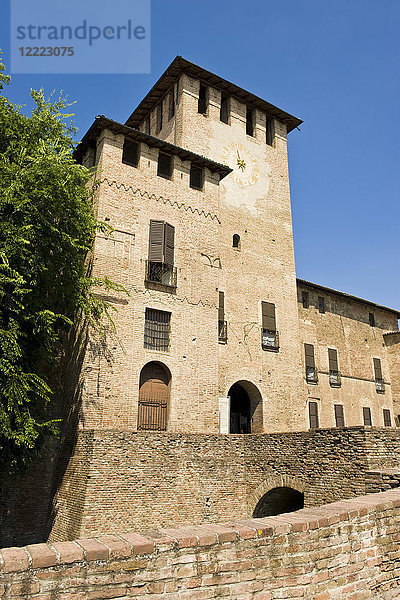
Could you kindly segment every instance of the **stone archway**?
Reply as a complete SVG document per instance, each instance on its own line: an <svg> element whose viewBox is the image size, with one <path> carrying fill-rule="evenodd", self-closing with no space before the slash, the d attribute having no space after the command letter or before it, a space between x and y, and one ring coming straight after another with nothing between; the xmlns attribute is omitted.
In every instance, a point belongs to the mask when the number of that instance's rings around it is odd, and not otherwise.
<svg viewBox="0 0 400 600"><path fill-rule="evenodd" d="M272 489L263 496L259 501L254 510L253 515L254 518L260 518L270 516L272 516L295 511L302 509L304 506L304 494L292 488L286 487L278 487Z"/></svg>
<svg viewBox="0 0 400 600"><path fill-rule="evenodd" d="M167 429L168 408L170 395L171 375L169 370L165 365L160 362L152 361L143 367L140 374L138 412L138 430L149 430L162 431Z"/></svg>
<svg viewBox="0 0 400 600"><path fill-rule="evenodd" d="M228 395L230 399L230 412L229 433L263 433L262 397L257 387L249 381L241 380L232 385L229 390Z"/></svg>
<svg viewBox="0 0 400 600"><path fill-rule="evenodd" d="M258 518L262 516L269 516L300 509L304 507L304 491L305 493L304 483L296 477L285 475L280 476L275 474L265 480L248 496L247 503L247 507L248 515Z"/></svg>

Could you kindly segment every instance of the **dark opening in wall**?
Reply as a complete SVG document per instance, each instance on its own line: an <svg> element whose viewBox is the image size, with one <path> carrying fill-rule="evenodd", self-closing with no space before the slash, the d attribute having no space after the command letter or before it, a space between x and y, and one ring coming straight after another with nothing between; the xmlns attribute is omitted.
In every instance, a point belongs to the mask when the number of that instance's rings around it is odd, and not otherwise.
<svg viewBox="0 0 400 600"><path fill-rule="evenodd" d="M230 110L229 103L229 96L227 96L221 93L220 119L221 121L227 124L229 123L229 114Z"/></svg>
<svg viewBox="0 0 400 600"><path fill-rule="evenodd" d="M254 136L254 112L253 108L247 107L246 114L246 134L252 136Z"/></svg>
<svg viewBox="0 0 400 600"><path fill-rule="evenodd" d="M158 163L157 175L165 178L170 179L172 175L172 156L161 152L159 152Z"/></svg>
<svg viewBox="0 0 400 600"><path fill-rule="evenodd" d="M238 234L234 234L233 237L233 248L240 249L240 235Z"/></svg>
<svg viewBox="0 0 400 600"><path fill-rule="evenodd" d="M190 187L194 189L201 190L203 189L203 185L204 179L203 169L192 164L191 166L190 173Z"/></svg>
<svg viewBox="0 0 400 600"><path fill-rule="evenodd" d="M304 494L292 488L286 487L277 487L266 493L259 501L254 510L253 517L258 518L277 515L283 513L291 512L302 509L304 506Z"/></svg>
<svg viewBox="0 0 400 600"><path fill-rule="evenodd" d="M123 163L130 166L137 167L139 162L139 144L136 142L126 139L125 138L123 147L122 160Z"/></svg>
<svg viewBox="0 0 400 600"><path fill-rule="evenodd" d="M199 91L198 108L198 112L202 114L206 114L207 113L208 103L208 87L201 83L200 86Z"/></svg>

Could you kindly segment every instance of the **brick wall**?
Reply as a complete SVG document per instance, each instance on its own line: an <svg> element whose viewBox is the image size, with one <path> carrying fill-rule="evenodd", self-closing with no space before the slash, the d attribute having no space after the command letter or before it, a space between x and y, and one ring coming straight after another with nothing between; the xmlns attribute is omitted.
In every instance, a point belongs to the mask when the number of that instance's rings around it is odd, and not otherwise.
<svg viewBox="0 0 400 600"><path fill-rule="evenodd" d="M141 534L129 533L17 548L2 549L0 556L0 593L4 599L73 600L84 598L103 600L111 598L139 600L138 598L204 600L224 597L239 600L267 600L297 598L317 600L393 600L400 595L400 491L393 490L276 517L232 521L215 525L159 529Z"/></svg>
<svg viewBox="0 0 400 600"><path fill-rule="evenodd" d="M280 434L256 435L218 435L122 432L118 431L86 431L79 434L74 454L69 463L56 498L52 540L62 540L133 528L147 528L156 525L175 526L190 522L194 523L217 522L221 520L250 517L262 496L273 488L285 486L304 493L305 506L317 505L388 488L382 478L370 476L369 472L389 468L400 470L400 437L397 431L373 428L369 430L360 427Z"/></svg>

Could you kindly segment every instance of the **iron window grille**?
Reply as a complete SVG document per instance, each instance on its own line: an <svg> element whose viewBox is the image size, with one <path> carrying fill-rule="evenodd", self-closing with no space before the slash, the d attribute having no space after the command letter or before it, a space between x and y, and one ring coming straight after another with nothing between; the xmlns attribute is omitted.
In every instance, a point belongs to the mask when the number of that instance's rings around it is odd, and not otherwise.
<svg viewBox="0 0 400 600"><path fill-rule="evenodd" d="M163 263L148 261L146 261L146 272L145 283L156 284L160 286L172 289L176 289L177 285L177 268L171 265Z"/></svg>
<svg viewBox="0 0 400 600"><path fill-rule="evenodd" d="M227 321L219 321L218 324L218 342L226 344L227 342Z"/></svg>
<svg viewBox="0 0 400 600"><path fill-rule="evenodd" d="M340 387L341 385L341 373L338 371L334 370L330 370L329 374L329 378L330 386L333 387Z"/></svg>
<svg viewBox="0 0 400 600"><path fill-rule="evenodd" d="M318 383L318 371L316 367L308 366L306 366L306 381L309 383Z"/></svg>
<svg viewBox="0 0 400 600"><path fill-rule="evenodd" d="M276 330L270 330L262 329L262 347L264 350L277 351L279 350L279 332Z"/></svg>
<svg viewBox="0 0 400 600"><path fill-rule="evenodd" d="M170 342L170 319L171 313L166 312L153 309L146 308L145 319L144 342L144 347L150 349L162 351L168 351Z"/></svg>

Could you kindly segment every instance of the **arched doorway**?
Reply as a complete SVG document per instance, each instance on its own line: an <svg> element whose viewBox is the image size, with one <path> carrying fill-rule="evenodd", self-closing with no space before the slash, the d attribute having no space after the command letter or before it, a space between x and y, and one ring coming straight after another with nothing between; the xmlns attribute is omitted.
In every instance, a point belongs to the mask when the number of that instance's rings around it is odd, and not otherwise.
<svg viewBox="0 0 400 600"><path fill-rule="evenodd" d="M162 431L167 429L167 418L171 379L171 375L167 367L161 363L153 361L144 366L140 374L139 391L138 416L138 430L149 430Z"/></svg>
<svg viewBox="0 0 400 600"><path fill-rule="evenodd" d="M247 381L239 381L232 385L228 393L230 400L230 433L242 434L249 433L260 433L263 431L262 412L262 398L258 389L251 383Z"/></svg>
<svg viewBox="0 0 400 600"><path fill-rule="evenodd" d="M260 518L268 516L272 516L284 513L296 511L304 507L304 494L292 488L286 487L278 487L272 489L268 492L260 499L255 508L253 514L253 518Z"/></svg>

